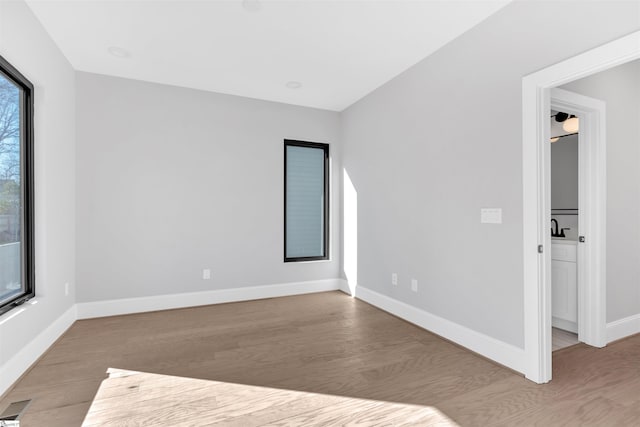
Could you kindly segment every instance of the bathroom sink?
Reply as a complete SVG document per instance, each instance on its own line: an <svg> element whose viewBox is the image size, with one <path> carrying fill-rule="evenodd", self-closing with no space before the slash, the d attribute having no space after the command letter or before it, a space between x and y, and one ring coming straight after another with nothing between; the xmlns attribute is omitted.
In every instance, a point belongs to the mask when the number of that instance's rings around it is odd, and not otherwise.
<svg viewBox="0 0 640 427"><path fill-rule="evenodd" d="M567 244L576 245L578 241L574 240L565 238L560 238L552 237L552 244Z"/></svg>

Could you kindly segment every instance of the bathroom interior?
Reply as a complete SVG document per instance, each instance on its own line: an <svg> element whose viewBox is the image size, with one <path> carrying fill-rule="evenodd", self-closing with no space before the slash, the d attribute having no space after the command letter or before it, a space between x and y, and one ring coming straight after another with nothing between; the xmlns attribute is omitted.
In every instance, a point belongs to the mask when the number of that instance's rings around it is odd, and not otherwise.
<svg viewBox="0 0 640 427"><path fill-rule="evenodd" d="M564 112L552 110L550 119L551 153L551 210L552 264L552 350L555 351L578 343L578 310L577 251L579 215L578 205L579 187L578 159L579 147L579 118Z"/></svg>

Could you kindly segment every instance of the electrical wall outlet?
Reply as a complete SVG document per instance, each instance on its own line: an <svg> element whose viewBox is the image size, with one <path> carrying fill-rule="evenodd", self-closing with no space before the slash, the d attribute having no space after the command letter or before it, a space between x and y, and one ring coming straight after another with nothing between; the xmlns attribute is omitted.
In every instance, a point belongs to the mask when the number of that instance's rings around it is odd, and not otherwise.
<svg viewBox="0 0 640 427"><path fill-rule="evenodd" d="M398 277L396 273L392 273L391 278L391 284L395 286L399 285L398 284Z"/></svg>
<svg viewBox="0 0 640 427"><path fill-rule="evenodd" d="M416 279L412 279L411 282L411 288L413 292L417 292L418 290L418 281Z"/></svg>
<svg viewBox="0 0 640 427"><path fill-rule="evenodd" d="M211 279L211 270L209 269L203 269L202 273L202 277L204 280L208 280Z"/></svg>
<svg viewBox="0 0 640 427"><path fill-rule="evenodd" d="M64 284L64 288L65 296L68 296L69 294L69 284L68 282Z"/></svg>

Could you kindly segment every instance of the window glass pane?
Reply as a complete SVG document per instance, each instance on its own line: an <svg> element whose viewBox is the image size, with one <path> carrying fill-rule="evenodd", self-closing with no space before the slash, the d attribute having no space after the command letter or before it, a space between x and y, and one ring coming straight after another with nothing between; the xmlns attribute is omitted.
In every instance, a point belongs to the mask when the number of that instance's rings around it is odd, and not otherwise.
<svg viewBox="0 0 640 427"><path fill-rule="evenodd" d="M324 228L325 196L325 151L321 148L287 145L286 163L286 258L319 257L325 256L325 232Z"/></svg>
<svg viewBox="0 0 640 427"><path fill-rule="evenodd" d="M21 89L0 72L0 303L8 300L24 291L21 278L21 220L22 216L21 189L21 126L20 107Z"/></svg>

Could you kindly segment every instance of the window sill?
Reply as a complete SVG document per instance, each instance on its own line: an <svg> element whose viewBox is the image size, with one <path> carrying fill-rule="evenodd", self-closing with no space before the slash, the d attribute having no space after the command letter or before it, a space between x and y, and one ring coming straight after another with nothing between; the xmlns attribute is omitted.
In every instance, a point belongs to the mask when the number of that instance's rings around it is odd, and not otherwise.
<svg viewBox="0 0 640 427"><path fill-rule="evenodd" d="M29 309L34 305L38 304L39 299L33 298L20 305L16 306L0 315L0 326L8 322L12 319L23 313Z"/></svg>

